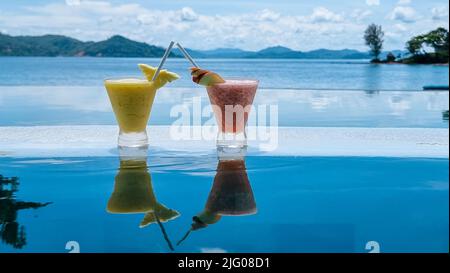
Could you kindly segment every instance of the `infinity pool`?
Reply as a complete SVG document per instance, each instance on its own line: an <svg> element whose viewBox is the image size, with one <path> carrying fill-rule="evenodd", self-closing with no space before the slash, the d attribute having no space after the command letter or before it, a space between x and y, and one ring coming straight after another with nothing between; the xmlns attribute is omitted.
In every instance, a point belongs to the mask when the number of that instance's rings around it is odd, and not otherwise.
<svg viewBox="0 0 450 273"><path fill-rule="evenodd" d="M22 157L0 157L0 214L1 234L0 252L68 252L65 245L75 240L81 252L367 252L366 245L369 241L375 241L383 252L448 252L449 248L449 168L448 158L325 157L261 156L249 156L235 169L219 164L215 153L196 157L152 155L151 150L143 165L129 173L119 168L119 157L52 157L48 158ZM164 222L164 215L159 222L146 213L119 214L107 212L107 207L124 211L134 206L130 200L143 200L147 198L169 210L171 220ZM218 211L222 209L236 215L215 216L213 223L194 229L181 244L176 244L192 226L194 216L199 216L206 211ZM132 185L141 185L149 191L133 191ZM140 228L143 222L149 225Z"/></svg>
<svg viewBox="0 0 450 273"><path fill-rule="evenodd" d="M199 88L169 88L158 93L148 128L150 143L148 156L131 162L121 162L117 150L117 126L103 86L0 86L0 252L66 252L78 250L82 252L367 252L377 250L384 252L449 252L449 221L448 92L261 89L254 100L256 105L276 105L278 109L278 126L274 136L275 150L266 150L258 141L250 140L246 161L218 162L214 140L176 140L171 137L170 126L177 118L170 115L170 109L179 105L193 110L194 104L210 105L204 91Z"/></svg>

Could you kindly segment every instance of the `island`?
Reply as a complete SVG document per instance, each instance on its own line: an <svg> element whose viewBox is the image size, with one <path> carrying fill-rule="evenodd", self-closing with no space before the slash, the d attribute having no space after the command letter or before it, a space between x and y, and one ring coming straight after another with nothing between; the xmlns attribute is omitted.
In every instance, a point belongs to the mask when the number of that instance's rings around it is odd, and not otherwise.
<svg viewBox="0 0 450 273"><path fill-rule="evenodd" d="M442 27L440 27L427 33L412 37L406 44L407 53L395 55L393 52L389 52L384 59L380 58L381 50L383 46L383 41L384 33L381 25L372 24L367 27L364 35L364 39L367 46L369 46L372 57L371 63L378 64L393 64L397 63L406 64L444 64L448 65L449 61L449 31ZM433 49L433 52L428 52L427 48Z"/></svg>

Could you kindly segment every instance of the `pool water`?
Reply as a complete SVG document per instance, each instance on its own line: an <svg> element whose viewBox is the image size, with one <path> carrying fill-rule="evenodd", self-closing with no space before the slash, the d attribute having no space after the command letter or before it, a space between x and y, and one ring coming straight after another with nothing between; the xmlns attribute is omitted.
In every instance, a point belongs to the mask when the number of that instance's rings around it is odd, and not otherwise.
<svg viewBox="0 0 450 273"><path fill-rule="evenodd" d="M277 106L278 126L303 127L362 127L395 128L448 128L449 93L438 91L387 91L375 92L369 91L339 90L263 89L259 87L254 100L255 107L266 106ZM0 126L72 125L117 125L105 87L103 86L0 86ZM187 108L192 114L196 108L201 109L210 107L210 101L204 88L174 88L170 85L161 89L156 95L148 125L169 125L175 122L179 117L171 114L175 107ZM253 120L257 112L256 108L250 114L249 120ZM212 116L202 116L202 124L208 121Z"/></svg>
<svg viewBox="0 0 450 273"><path fill-rule="evenodd" d="M0 157L0 216L1 232L0 252L69 252L65 245L74 240L82 252L368 252L366 245L370 240L378 243L381 252L449 252L449 215L448 158L325 157L261 156L248 155L245 159L245 169L221 169L217 172L218 161L215 153L204 156L153 155L151 150L146 161L149 168L134 168L134 174L119 173L119 157L84 157L30 158ZM139 196L143 200L147 198L178 212L179 216L165 222L161 219L141 228L140 224L146 213L121 214L108 213L107 206L113 202L115 207L125 209L132 207L130 200L144 192L149 196ZM195 230L179 245L177 243L191 227L194 217L215 207L224 209L241 215L223 215L215 222ZM138 183L150 191L134 191L126 186ZM222 183L232 179L239 182L224 187ZM128 182L120 187L113 193L115 184Z"/></svg>

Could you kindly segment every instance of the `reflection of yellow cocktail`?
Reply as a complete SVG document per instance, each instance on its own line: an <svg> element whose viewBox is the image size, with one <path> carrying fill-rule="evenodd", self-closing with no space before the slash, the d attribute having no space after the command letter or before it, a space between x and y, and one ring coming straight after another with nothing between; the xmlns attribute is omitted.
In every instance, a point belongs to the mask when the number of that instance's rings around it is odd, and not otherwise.
<svg viewBox="0 0 450 273"><path fill-rule="evenodd" d="M151 210L153 210L156 199L154 195L150 175L148 170L146 161L142 160L141 161L135 160L121 160L119 171L115 178L114 190L108 203L107 207L107 211L111 213L145 213Z"/></svg>
<svg viewBox="0 0 450 273"><path fill-rule="evenodd" d="M165 238L169 244L169 248L173 250L173 247L166 233L162 223L172 220L180 215L177 211L166 207L158 201L153 189L152 180L147 164L146 159L147 148L144 149L140 148L139 149L124 147L119 150L121 160L119 170L115 178L114 189L108 202L107 207L107 211L113 214L136 213L141 213L145 215L139 226L144 227L154 223L159 225Z"/></svg>
<svg viewBox="0 0 450 273"><path fill-rule="evenodd" d="M145 217L141 224L142 227L157 221L150 220L158 218L159 221L164 222L175 218L180 214L176 211L168 208L158 202L154 193L151 176L149 172L145 158L139 159L121 160L119 171L115 178L114 190L108 203L107 207L107 211L111 213L146 213Z"/></svg>
<svg viewBox="0 0 450 273"><path fill-rule="evenodd" d="M109 79L104 82L106 88L118 123L120 128L119 141L119 146L145 146L147 143L146 127L157 90L167 83L179 78L177 74L169 72L165 70L161 70L156 78L152 80L153 76L156 72L156 68L146 65L140 64L139 66L147 78L147 80L143 79L133 78Z"/></svg>

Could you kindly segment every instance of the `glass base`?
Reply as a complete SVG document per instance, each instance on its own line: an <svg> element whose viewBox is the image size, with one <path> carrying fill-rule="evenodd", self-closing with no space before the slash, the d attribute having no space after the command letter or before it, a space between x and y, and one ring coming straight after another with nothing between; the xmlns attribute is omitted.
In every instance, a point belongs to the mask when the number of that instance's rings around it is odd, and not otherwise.
<svg viewBox="0 0 450 273"><path fill-rule="evenodd" d="M238 133L225 133L219 132L216 143L217 147L218 157L221 159L239 159L245 156L247 149L247 140L246 136L244 132Z"/></svg>
<svg viewBox="0 0 450 273"><path fill-rule="evenodd" d="M119 146L119 154L120 160L144 160L145 162L148 152L148 145L143 145L145 146L133 147Z"/></svg>
<svg viewBox="0 0 450 273"><path fill-rule="evenodd" d="M217 149L218 160L242 160L246 155L247 151L247 147L237 147L233 148L223 147L218 146Z"/></svg>
<svg viewBox="0 0 450 273"><path fill-rule="evenodd" d="M144 147L148 145L148 137L146 131L141 132L137 132L125 133L121 131L119 134L118 141L118 146L121 147Z"/></svg>

